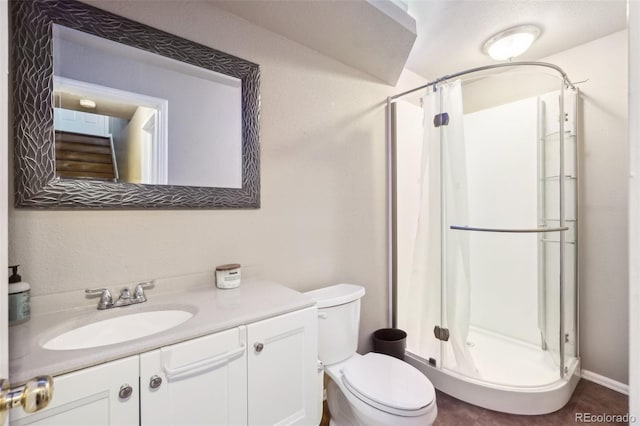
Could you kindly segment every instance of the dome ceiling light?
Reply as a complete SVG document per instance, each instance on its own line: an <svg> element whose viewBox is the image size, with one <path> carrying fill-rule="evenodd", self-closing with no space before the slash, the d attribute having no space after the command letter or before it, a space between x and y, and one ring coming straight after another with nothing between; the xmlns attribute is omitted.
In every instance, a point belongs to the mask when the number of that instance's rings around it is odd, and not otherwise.
<svg viewBox="0 0 640 426"><path fill-rule="evenodd" d="M509 60L522 54L526 51L541 34L541 30L538 26L528 24L516 26L500 32L489 38L484 44L482 50L492 58L496 60Z"/></svg>
<svg viewBox="0 0 640 426"><path fill-rule="evenodd" d="M88 99L80 99L79 102L80 106L90 109L95 109L96 107L96 102L92 100Z"/></svg>

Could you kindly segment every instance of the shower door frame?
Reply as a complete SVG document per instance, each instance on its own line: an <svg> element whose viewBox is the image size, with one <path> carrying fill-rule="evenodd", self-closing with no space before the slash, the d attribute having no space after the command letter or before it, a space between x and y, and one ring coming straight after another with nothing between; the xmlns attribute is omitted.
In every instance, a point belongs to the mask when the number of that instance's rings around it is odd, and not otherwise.
<svg viewBox="0 0 640 426"><path fill-rule="evenodd" d="M397 327L397 238L396 234L397 224L397 195L396 191L397 179L396 100L416 91L422 90L454 78L477 72L502 68L511 68L523 66L536 66L550 68L558 72L563 81L560 92L559 118L564 116L565 101L564 89L575 89L577 98L578 90L561 68L553 64L542 62L510 62L474 68L441 77L426 84L387 98L386 107L387 135L387 186L388 234L388 291L388 323L390 327ZM565 178L565 120L559 119L559 218L560 222L558 227L559 235L559 338L560 379L564 378L567 372L565 342L565 239ZM571 356L579 359L579 313L578 304L579 296L577 263L578 257L578 215L579 173L577 136L575 135L574 153L576 182L574 199L576 220L573 231L575 244L574 257L574 297L575 353ZM499 232L512 232L515 230L497 229L473 229L468 227L464 230ZM515 232L549 232L553 230L523 229ZM440 232L443 233L445 227L441 227ZM578 115L576 106L576 122ZM442 368L442 364L437 368Z"/></svg>

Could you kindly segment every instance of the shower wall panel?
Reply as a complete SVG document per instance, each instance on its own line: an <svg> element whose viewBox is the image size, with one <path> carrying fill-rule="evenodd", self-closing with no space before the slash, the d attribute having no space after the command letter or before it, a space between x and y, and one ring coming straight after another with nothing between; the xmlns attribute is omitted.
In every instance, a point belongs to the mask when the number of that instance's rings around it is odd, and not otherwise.
<svg viewBox="0 0 640 426"><path fill-rule="evenodd" d="M529 98L464 115L464 120L469 202L469 224L474 226L502 228L535 228L537 221L537 98ZM533 344L539 344L537 295L538 275L537 236L532 234L470 233L471 307L471 325Z"/></svg>

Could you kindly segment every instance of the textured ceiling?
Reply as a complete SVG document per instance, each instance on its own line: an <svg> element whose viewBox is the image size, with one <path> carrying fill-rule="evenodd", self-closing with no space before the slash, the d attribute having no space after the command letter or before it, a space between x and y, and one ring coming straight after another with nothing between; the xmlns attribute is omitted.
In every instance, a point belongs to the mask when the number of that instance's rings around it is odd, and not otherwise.
<svg viewBox="0 0 640 426"><path fill-rule="evenodd" d="M389 84L395 84L404 66L429 80L469 68L496 63L481 51L483 43L495 33L519 24L537 24L543 32L532 48L516 60L538 60L626 28L626 0L207 0L209 3L370 74Z"/></svg>
<svg viewBox="0 0 640 426"><path fill-rule="evenodd" d="M410 14L416 19L418 36L407 62L406 67L429 80L469 68L496 63L482 52L481 48L486 39L500 31L519 24L535 24L541 27L543 33L530 50L516 60L537 60L626 28L626 0L545 0L422 0L418 1L407 1Z"/></svg>

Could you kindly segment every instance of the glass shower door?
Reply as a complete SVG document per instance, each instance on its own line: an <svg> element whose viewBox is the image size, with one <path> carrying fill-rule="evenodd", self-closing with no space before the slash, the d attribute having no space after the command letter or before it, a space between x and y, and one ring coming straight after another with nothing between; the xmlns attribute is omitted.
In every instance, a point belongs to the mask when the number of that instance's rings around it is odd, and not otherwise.
<svg viewBox="0 0 640 426"><path fill-rule="evenodd" d="M566 246L564 232L556 230L566 225L559 197L567 195L562 186L567 182L560 160L560 143L553 144L550 134L553 126L559 142L559 80L555 79L545 87L555 87L555 94L521 97L514 100L477 102L477 83L465 84L465 93L451 85L440 85L441 116L447 116L447 123L439 127L441 142L442 292L441 327L442 353L442 366L459 374L501 385L526 386L551 383L560 378L563 359L565 324L561 324L561 304L567 305L568 291L560 292ZM467 88L475 96L468 106L465 101Z"/></svg>
<svg viewBox="0 0 640 426"><path fill-rule="evenodd" d="M431 365L441 367L441 342L434 338L434 325L440 324L442 299L441 292L441 237L440 198L440 131L431 124L434 115L440 111L439 94L431 91L417 102L399 101L393 104L391 110L394 136L396 140L395 158L398 163L395 192L396 210L403 213L396 223L396 279L399 284L396 289L396 312L395 325L407 332L407 352L418 356Z"/></svg>
<svg viewBox="0 0 640 426"><path fill-rule="evenodd" d="M471 299L471 258L469 233L452 231L449 226L469 223L469 186L462 92L462 81L444 82L437 86L440 104L440 113L434 116L433 124L439 131L441 162L440 190L441 198L440 204L442 245L441 272L442 292L441 325L439 330L437 326L435 334L442 342L442 365L465 375L473 377L477 376L477 368L467 340L470 331Z"/></svg>

